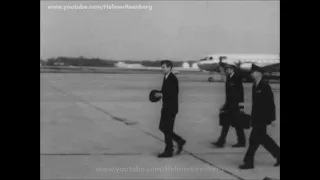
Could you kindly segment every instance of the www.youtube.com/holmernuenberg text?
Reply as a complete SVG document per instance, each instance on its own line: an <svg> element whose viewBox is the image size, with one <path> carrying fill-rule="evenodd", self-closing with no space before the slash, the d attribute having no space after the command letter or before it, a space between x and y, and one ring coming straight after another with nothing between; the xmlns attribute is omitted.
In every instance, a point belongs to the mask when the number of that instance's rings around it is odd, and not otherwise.
<svg viewBox="0 0 320 180"><path fill-rule="evenodd" d="M168 164L168 166L152 168L142 168L137 166L135 167L119 168L121 167L107 168L96 168L96 171L99 172L119 173L130 172L147 172L145 173L152 172L206 172L204 171L211 172L215 172L220 171L219 169L211 167L202 168L198 167L183 167L169 166Z"/></svg>
<svg viewBox="0 0 320 180"><path fill-rule="evenodd" d="M61 10L65 11L70 10L145 10L152 11L152 6L150 5L140 5L142 4L132 5L126 4L120 5L114 4L108 5L110 4L96 5L85 5L79 4L81 5L52 5L48 6L48 9L53 10Z"/></svg>

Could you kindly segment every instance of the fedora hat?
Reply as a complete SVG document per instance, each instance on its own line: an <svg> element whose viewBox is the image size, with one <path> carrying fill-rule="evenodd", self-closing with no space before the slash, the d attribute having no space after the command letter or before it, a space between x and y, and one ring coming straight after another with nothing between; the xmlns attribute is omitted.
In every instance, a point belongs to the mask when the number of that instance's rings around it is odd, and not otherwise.
<svg viewBox="0 0 320 180"><path fill-rule="evenodd" d="M151 92L150 90L149 96L149 100L152 102L157 102L162 98L160 97L156 97L155 94L157 93L161 93L161 91L157 90L152 90Z"/></svg>

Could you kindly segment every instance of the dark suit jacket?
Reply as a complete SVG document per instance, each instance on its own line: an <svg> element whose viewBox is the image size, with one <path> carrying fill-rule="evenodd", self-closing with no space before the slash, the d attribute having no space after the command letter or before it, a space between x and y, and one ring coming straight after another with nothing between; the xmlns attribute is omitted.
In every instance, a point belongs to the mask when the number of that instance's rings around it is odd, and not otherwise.
<svg viewBox="0 0 320 180"><path fill-rule="evenodd" d="M219 124L222 126L226 126L231 125L236 126L237 122L236 123L238 113L239 111L239 103L244 102L244 94L242 82L242 78L235 73L232 77L228 76L225 84L226 100L224 105L221 110L224 112L219 114Z"/></svg>
<svg viewBox="0 0 320 180"><path fill-rule="evenodd" d="M240 102L244 102L244 93L243 89L242 80L240 76L237 76L239 75L235 73L230 79L229 75L225 84L226 100L225 104L223 108L225 110L230 111L234 111L238 110L238 105Z"/></svg>
<svg viewBox="0 0 320 180"><path fill-rule="evenodd" d="M164 76L162 88L162 90L161 90L163 95L162 99L163 105L162 107L163 111L173 113L173 114L177 114L178 112L178 102L179 86L177 77L172 73L171 72L166 80Z"/></svg>
<svg viewBox="0 0 320 180"><path fill-rule="evenodd" d="M276 119L274 98L273 93L269 84L262 79L257 86L256 88L254 83L252 90L252 111L251 115L252 119L252 126L269 125L270 123Z"/></svg>

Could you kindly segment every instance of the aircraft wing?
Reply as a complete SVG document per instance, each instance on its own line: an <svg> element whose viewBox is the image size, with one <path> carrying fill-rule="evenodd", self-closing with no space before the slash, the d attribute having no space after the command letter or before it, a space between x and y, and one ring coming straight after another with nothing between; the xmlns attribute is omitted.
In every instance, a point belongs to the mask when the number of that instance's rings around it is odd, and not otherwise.
<svg viewBox="0 0 320 180"><path fill-rule="evenodd" d="M276 64L269 65L262 67L266 72L280 72L280 63L276 63Z"/></svg>

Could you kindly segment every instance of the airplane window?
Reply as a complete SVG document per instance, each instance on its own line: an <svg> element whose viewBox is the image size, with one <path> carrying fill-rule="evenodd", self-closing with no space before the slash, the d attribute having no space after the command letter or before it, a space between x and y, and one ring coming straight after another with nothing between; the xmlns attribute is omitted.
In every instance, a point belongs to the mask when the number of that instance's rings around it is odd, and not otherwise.
<svg viewBox="0 0 320 180"><path fill-rule="evenodd" d="M209 60L212 60L214 58L210 57Z"/></svg>

